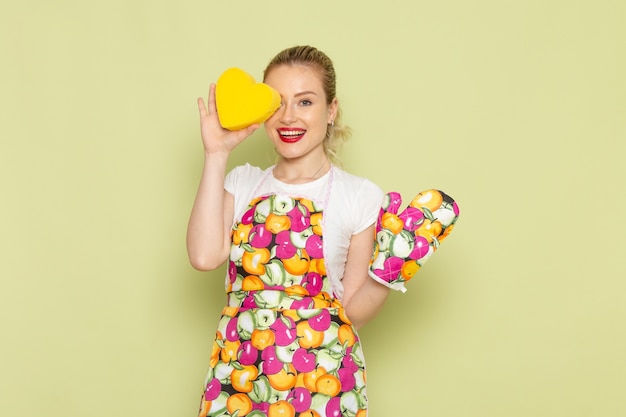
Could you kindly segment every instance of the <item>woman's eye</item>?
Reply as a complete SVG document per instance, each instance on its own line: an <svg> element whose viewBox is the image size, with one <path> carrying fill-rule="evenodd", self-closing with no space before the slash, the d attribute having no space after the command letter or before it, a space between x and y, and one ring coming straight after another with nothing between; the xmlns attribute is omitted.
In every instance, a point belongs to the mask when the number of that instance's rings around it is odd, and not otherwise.
<svg viewBox="0 0 626 417"><path fill-rule="evenodd" d="M312 103L310 100L306 100L306 99L299 102L304 106L308 106L312 104Z"/></svg>

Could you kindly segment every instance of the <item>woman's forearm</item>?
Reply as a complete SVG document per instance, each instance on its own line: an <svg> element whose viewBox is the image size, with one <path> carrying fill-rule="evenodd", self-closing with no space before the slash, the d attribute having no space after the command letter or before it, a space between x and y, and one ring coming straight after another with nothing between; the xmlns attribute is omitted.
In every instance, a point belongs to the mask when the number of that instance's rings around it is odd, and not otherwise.
<svg viewBox="0 0 626 417"><path fill-rule="evenodd" d="M205 158L203 170L199 186L191 213L187 231L187 249L189 258L193 267L199 270L212 270L222 265L228 255L229 247L229 231L226 219L232 218L232 196L224 191L224 182L228 153L206 154Z"/></svg>
<svg viewBox="0 0 626 417"><path fill-rule="evenodd" d="M361 286L348 301L348 303L344 306L346 310L346 314L350 319L355 327L358 329L374 318L380 311L384 305L391 290L368 277Z"/></svg>

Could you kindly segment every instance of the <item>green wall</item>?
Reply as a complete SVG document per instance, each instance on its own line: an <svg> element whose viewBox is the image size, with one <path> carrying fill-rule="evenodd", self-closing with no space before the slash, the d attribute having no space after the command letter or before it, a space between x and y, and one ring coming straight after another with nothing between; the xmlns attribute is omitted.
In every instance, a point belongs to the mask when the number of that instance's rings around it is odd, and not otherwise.
<svg viewBox="0 0 626 417"><path fill-rule="evenodd" d="M3 5L0 14L0 254L0 414L4 416L93 417L115 416L190 417L196 413L216 322L223 302L223 271L198 273L187 264L184 231L201 170L202 154L195 101L226 67L239 66L259 77L268 60L280 49L300 43L314 44L334 58L339 78L339 98L355 135L343 155L345 167L409 198L424 188L439 187L457 198L462 215L454 233L402 294L393 294L381 315L360 332L366 348L371 416L486 417L609 417L626 415L623 390L626 385L626 303L624 158L626 154L626 4L622 1L391 1L380 3L340 1L105 1L33 0ZM232 165L248 161L266 166L274 156L261 130L233 154Z"/></svg>

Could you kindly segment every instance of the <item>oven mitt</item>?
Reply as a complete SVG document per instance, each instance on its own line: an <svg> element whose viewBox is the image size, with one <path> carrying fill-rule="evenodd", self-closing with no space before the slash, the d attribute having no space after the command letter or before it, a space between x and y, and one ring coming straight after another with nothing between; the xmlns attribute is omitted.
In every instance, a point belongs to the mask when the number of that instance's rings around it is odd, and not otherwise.
<svg viewBox="0 0 626 417"><path fill-rule="evenodd" d="M216 104L218 117L222 127L229 130L240 130L253 124L265 122L280 106L281 99L279 93L268 85L263 83L257 83L251 75L238 68L229 68L219 77L216 86Z"/></svg>
<svg viewBox="0 0 626 417"><path fill-rule="evenodd" d="M402 212L398 213L402 202L400 194L396 192L386 193L377 221L375 233L375 244L369 268L369 275L378 282L392 289L406 292L405 282L409 281L434 252L445 238L450 234L459 215L459 207L453 199L440 190L432 189L419 193Z"/></svg>

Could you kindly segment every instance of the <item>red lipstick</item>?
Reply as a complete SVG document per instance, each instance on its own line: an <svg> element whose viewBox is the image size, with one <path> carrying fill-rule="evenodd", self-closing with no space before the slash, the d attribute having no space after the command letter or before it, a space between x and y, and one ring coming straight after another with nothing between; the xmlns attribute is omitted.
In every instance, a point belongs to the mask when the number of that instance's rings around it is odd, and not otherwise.
<svg viewBox="0 0 626 417"><path fill-rule="evenodd" d="M277 130L280 138L282 142L289 143L295 143L299 141L303 137L306 132L306 129L291 127L293 128L278 128Z"/></svg>

